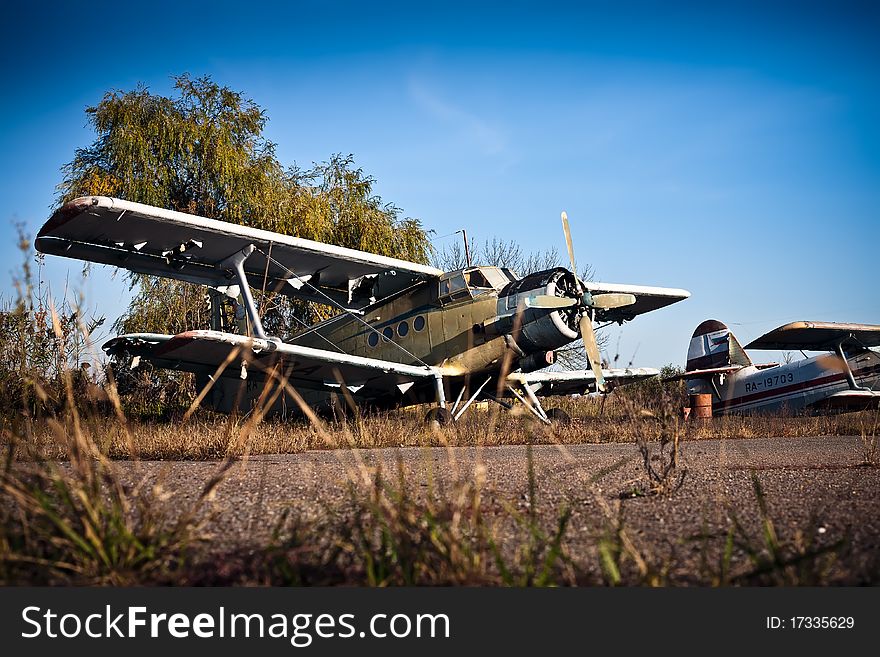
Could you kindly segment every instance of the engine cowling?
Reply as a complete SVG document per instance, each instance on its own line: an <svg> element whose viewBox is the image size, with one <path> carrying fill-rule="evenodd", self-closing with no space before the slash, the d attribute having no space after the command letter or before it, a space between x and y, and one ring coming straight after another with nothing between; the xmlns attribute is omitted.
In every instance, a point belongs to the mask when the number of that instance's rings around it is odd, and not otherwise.
<svg viewBox="0 0 880 657"><path fill-rule="evenodd" d="M531 274L508 285L499 292L498 317L508 317L513 328L517 325L516 314L519 313L519 329L515 335L516 342L523 351L529 353L554 350L571 342L579 337L577 307L557 309L555 310L526 307L525 300L530 296L546 295L577 299L578 295L574 275L566 269L559 267Z"/></svg>

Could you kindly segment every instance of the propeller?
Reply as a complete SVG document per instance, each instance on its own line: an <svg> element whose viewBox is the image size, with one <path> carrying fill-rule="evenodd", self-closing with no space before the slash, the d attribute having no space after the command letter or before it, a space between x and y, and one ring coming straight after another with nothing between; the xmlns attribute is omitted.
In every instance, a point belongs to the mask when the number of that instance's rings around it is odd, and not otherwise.
<svg viewBox="0 0 880 657"><path fill-rule="evenodd" d="M532 295L524 299L524 303L527 308L546 309L566 308L577 304L579 300L569 297L563 297L548 295Z"/></svg>
<svg viewBox="0 0 880 657"><path fill-rule="evenodd" d="M588 292L583 292L584 302L588 307L604 309L611 309L634 304L637 299L634 295L626 293L608 293L593 295ZM550 309L570 307L579 304L578 299L570 297L562 297L550 295L531 295L524 300L525 307L541 309Z"/></svg>
<svg viewBox="0 0 880 657"><path fill-rule="evenodd" d="M584 345L585 351L596 379L597 392L606 392L606 386L604 376L602 371L600 354L590 313L588 311L581 314L579 321L579 326L581 335Z"/></svg>
<svg viewBox="0 0 880 657"><path fill-rule="evenodd" d="M636 300L635 295L627 293L607 293L592 295L588 292L584 294L586 303L589 307L604 309L612 309L626 306L634 304Z"/></svg>
<svg viewBox="0 0 880 657"><path fill-rule="evenodd" d="M593 325L593 309L611 309L631 305L637 300L633 294L617 293L609 293L592 295L589 291L584 290L579 278L567 214L564 210L561 214L562 224L571 266L579 299L572 299L572 303L553 307L566 307L574 305L579 305L579 318L578 323L586 354L596 379L597 392L606 392L606 385L601 366L601 358ZM536 303L543 303L545 295L537 295L535 299ZM533 307L552 307L534 305Z"/></svg>

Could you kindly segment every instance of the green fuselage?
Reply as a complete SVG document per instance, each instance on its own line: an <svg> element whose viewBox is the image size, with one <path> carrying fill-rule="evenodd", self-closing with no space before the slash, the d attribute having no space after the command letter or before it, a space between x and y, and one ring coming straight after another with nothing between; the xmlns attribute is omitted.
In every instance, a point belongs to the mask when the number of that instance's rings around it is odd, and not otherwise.
<svg viewBox="0 0 880 657"><path fill-rule="evenodd" d="M504 352L505 342L502 335L488 336L483 328L497 316L498 294L495 290L484 290L457 300L446 299L441 303L435 283L423 282L391 298L370 306L360 315L344 313L323 322L291 339L290 343L324 349L335 347L348 354L415 365L460 365L468 372L477 372L492 368Z"/></svg>

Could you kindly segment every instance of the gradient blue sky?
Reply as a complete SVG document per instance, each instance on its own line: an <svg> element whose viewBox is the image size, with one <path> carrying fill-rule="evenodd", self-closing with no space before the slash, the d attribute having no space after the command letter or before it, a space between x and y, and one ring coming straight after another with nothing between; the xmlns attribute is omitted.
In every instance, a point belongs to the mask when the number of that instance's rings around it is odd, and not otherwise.
<svg viewBox="0 0 880 657"><path fill-rule="evenodd" d="M592 262L601 281L685 287L693 298L610 331L612 348L643 367L683 362L689 337L697 323L711 316L728 323L743 343L786 321L809 319L880 323L875 250L880 249L880 11L865 3L727 3L722 8L670 3L346 3L340 2L243 3L153 2L147 10L100 2L5 8L0 126L0 195L4 200L3 297L12 297L11 273L18 265L11 222L24 221L32 235L52 211L61 166L93 138L83 111L110 89L133 89L140 81L157 93L169 93L171 74L206 74L251 98L268 112L267 132L283 163L307 165L337 152L354 153L357 164L378 180L377 192L441 236L463 227L479 239L496 236L514 239L526 249L564 248L558 213L568 211L579 260ZM54 290L82 287L92 305L112 319L127 302L125 284L100 270L82 284L79 263L50 257L44 273Z"/></svg>

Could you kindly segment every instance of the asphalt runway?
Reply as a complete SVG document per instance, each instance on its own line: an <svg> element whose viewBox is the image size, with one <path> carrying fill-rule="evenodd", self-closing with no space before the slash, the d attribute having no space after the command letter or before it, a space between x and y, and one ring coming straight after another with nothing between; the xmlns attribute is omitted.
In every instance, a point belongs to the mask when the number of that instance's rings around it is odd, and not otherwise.
<svg viewBox="0 0 880 657"><path fill-rule="evenodd" d="M760 545L761 525L752 476L760 481L779 542L795 545L830 544L842 539L846 546L827 581L846 584L879 583L880 555L880 467L864 464L865 454L860 436L689 441L683 444L680 469L688 469L680 489L667 494L626 499L626 493L646 487L645 466L635 443L533 446L537 512L550 528L562 507L569 504L573 512L565 546L574 557L587 564L597 564L595 540L621 519L636 548L652 563L667 564L685 584L707 554L695 537L702 533L724 534L735 517ZM212 551L253 550L265 546L285 509L306 519L329 515L344 507L351 481L367 481L380 466L385 477L396 480L400 468L415 491L445 490L456 480L482 478L483 508L499 517L499 531L517 541L517 532L504 508L528 509L527 448L521 445L479 448L416 448L318 451L253 457L234 464L213 499ZM181 510L197 498L205 481L218 470L219 462L144 462L118 464L132 479L160 477L174 505Z"/></svg>

